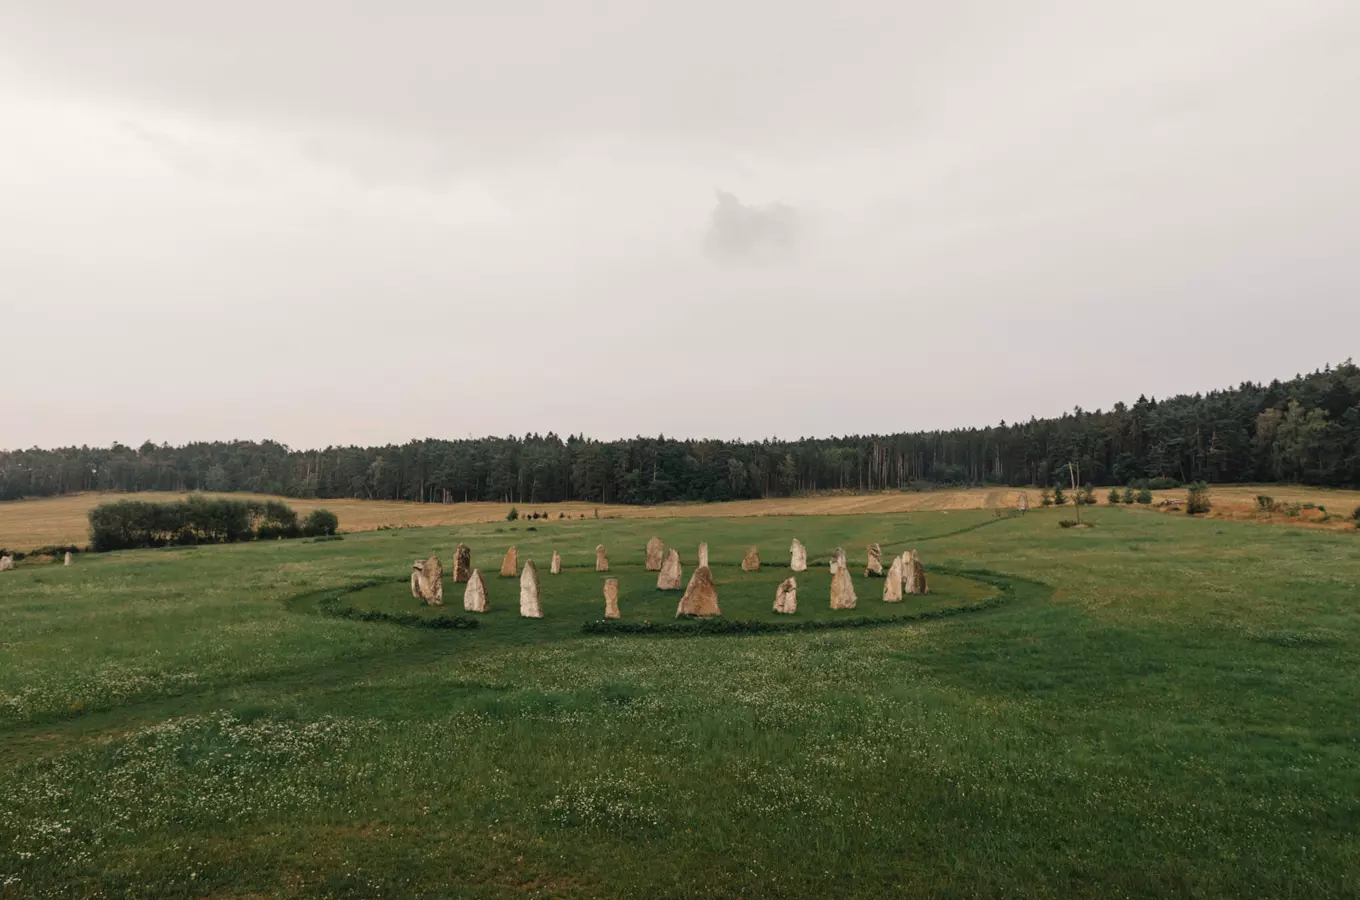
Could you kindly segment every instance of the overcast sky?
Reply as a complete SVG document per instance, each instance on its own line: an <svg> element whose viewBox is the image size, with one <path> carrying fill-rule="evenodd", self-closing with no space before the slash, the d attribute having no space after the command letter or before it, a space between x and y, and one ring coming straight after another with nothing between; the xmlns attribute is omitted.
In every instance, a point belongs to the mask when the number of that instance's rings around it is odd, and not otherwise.
<svg viewBox="0 0 1360 900"><path fill-rule="evenodd" d="M297 447L528 432L735 437L826 435L987 424L1295 374L1358 354L1360 334L1360 7L1356 0L966 0L601 2L256 0L198 4L181 0L7 0L0 20L0 448L270 437Z"/></svg>

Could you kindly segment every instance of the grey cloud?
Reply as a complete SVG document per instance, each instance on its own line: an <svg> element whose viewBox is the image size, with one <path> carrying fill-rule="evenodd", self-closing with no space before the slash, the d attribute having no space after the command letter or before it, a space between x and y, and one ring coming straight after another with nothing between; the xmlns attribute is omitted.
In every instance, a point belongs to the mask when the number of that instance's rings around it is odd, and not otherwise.
<svg viewBox="0 0 1360 900"><path fill-rule="evenodd" d="M720 261L771 261L786 258L793 253L800 235L800 223L797 211L784 203L777 202L761 205L743 205L735 194L717 189L717 205L710 214L709 227L704 239L704 248L709 256Z"/></svg>

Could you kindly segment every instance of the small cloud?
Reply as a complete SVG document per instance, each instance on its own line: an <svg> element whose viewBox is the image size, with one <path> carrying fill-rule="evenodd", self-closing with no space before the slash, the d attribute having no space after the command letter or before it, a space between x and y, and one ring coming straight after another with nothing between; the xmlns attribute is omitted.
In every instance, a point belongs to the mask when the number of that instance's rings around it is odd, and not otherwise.
<svg viewBox="0 0 1360 900"><path fill-rule="evenodd" d="M748 261L763 262L786 258L791 255L797 242L799 227L798 211L788 205L777 202L758 206L742 204L734 194L717 189L717 205L710 215L709 228L704 240L704 249L709 256L720 261Z"/></svg>

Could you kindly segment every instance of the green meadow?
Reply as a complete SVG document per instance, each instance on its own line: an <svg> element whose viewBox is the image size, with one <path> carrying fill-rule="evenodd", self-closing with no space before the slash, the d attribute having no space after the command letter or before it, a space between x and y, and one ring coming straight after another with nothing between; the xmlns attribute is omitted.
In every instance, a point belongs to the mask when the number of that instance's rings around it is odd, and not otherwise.
<svg viewBox="0 0 1360 900"><path fill-rule="evenodd" d="M1082 513L1094 529L1060 530L1065 511L1036 510L1021 518L978 512L655 520L563 519L352 534L331 542L291 541L80 556L72 567L28 565L0 574L0 896L599 897L1360 897L1360 534L1195 519L1141 509L1097 508ZM750 634L600 633L603 575L592 571L596 543L607 545L626 625L673 624L679 592L658 592L641 559L653 533L680 551L688 581L700 541L707 541L726 622L753 622ZM446 578L443 609L422 608L408 587L411 560L437 553L449 571L457 542L467 542L488 583L491 608L472 628L427 628L433 618L462 616L462 587ZM884 605L879 580L861 577L868 542L921 552L933 592ZM510 544L539 567L544 620L518 618L518 582L495 575ZM810 550L793 619L770 612L794 536ZM830 611L828 557L844 546L860 599L855 611ZM743 550L755 544L766 566L752 574L739 570ZM565 572L547 573L552 550L563 553ZM403 623L355 618L381 612Z"/></svg>

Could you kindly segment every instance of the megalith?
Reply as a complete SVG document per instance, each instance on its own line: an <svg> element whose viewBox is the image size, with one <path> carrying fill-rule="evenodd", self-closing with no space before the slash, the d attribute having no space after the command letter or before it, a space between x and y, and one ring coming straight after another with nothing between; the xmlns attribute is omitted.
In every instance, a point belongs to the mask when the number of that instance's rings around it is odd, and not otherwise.
<svg viewBox="0 0 1360 900"><path fill-rule="evenodd" d="M595 569L600 572L609 571L609 562L604 545L597 545L596 552L596 560Z"/></svg>
<svg viewBox="0 0 1360 900"><path fill-rule="evenodd" d="M64 566L70 566L73 561L73 556L70 551L66 551L64 557Z"/></svg>
<svg viewBox="0 0 1360 900"><path fill-rule="evenodd" d="M540 601L539 583L536 569L532 560L528 560L524 566L520 581L520 617L537 618L543 618Z"/></svg>
<svg viewBox="0 0 1360 900"><path fill-rule="evenodd" d="M854 609L858 603L850 574L847 567L842 564L836 570L832 579L830 603L832 609Z"/></svg>
<svg viewBox="0 0 1360 900"><path fill-rule="evenodd" d="M560 553L557 551L553 551L550 567L550 574L556 575L561 573L562 566Z"/></svg>
<svg viewBox="0 0 1360 900"><path fill-rule="evenodd" d="M899 556L893 559L884 582L882 598L884 602L900 602L902 598L903 576L903 558Z"/></svg>
<svg viewBox="0 0 1360 900"><path fill-rule="evenodd" d="M777 588L773 609L775 613L790 614L796 613L796 578L791 576L779 584Z"/></svg>
<svg viewBox="0 0 1360 900"><path fill-rule="evenodd" d="M426 560L418 560L413 564L412 585L413 595L420 598L426 605L443 606L442 589L442 566L437 556L432 556Z"/></svg>
<svg viewBox="0 0 1360 900"><path fill-rule="evenodd" d="M741 566L743 571L751 572L760 570L760 560L757 547L750 547L745 552Z"/></svg>
<svg viewBox="0 0 1360 900"><path fill-rule="evenodd" d="M865 577L883 577L883 569L881 559L881 548L878 543L874 543L867 546L866 551L866 564Z"/></svg>
<svg viewBox="0 0 1360 900"><path fill-rule="evenodd" d="M646 543L645 556L645 567L647 571L658 571L662 569L665 552L664 542L658 537L654 536Z"/></svg>
<svg viewBox="0 0 1360 900"><path fill-rule="evenodd" d="M489 607L487 590L485 581L479 570L473 570L467 581L464 596L464 610L471 612L487 612Z"/></svg>
<svg viewBox="0 0 1360 900"><path fill-rule="evenodd" d="M0 571L10 570L14 568L14 562L13 557L9 555L0 556Z"/></svg>
<svg viewBox="0 0 1360 900"><path fill-rule="evenodd" d="M455 550L452 578L454 582L463 583L468 581L472 572L471 561L471 550L466 544L459 543Z"/></svg>
<svg viewBox="0 0 1360 900"><path fill-rule="evenodd" d="M904 580L904 593L909 594L928 594L928 589L926 573L917 553L913 551L910 556L910 560L907 567Z"/></svg>
<svg viewBox="0 0 1360 900"><path fill-rule="evenodd" d="M833 551L829 566L831 574L834 575L838 570L846 567L846 559L844 549L838 547Z"/></svg>
<svg viewBox="0 0 1360 900"><path fill-rule="evenodd" d="M618 578L609 578L604 580L605 619L620 619Z"/></svg>
<svg viewBox="0 0 1360 900"><path fill-rule="evenodd" d="M680 590L683 584L682 575L682 569L677 549L671 549L667 554L660 570L656 586L660 590Z"/></svg>
<svg viewBox="0 0 1360 900"><path fill-rule="evenodd" d="M517 560L517 550L515 546L511 546L507 551L505 556L499 573L501 577L515 577L519 574Z"/></svg>
<svg viewBox="0 0 1360 900"><path fill-rule="evenodd" d="M698 565L701 567L708 567L709 563L708 543L703 542L699 545L698 556Z"/></svg>
<svg viewBox="0 0 1360 900"><path fill-rule="evenodd" d="M708 567L697 567L678 605L676 616L696 616L705 617L720 616L721 612L719 607L717 590Z"/></svg>
<svg viewBox="0 0 1360 900"><path fill-rule="evenodd" d="M807 565L807 556L806 549L796 537L790 547L790 567L793 572L801 572L806 571Z"/></svg>

